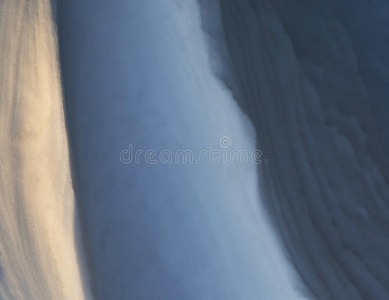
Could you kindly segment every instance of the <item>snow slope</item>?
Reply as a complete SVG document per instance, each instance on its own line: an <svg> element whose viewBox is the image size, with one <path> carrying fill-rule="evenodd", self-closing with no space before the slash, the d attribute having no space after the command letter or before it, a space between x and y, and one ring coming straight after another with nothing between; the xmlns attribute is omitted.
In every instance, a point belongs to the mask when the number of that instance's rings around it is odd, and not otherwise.
<svg viewBox="0 0 389 300"><path fill-rule="evenodd" d="M262 190L280 230L298 271L311 291L320 299L389 299L388 227L389 223L388 148L387 131L389 63L387 36L387 23L389 19L389 5L387 1L297 1L283 0L239 1L220 1L223 27L228 48L231 75L220 78L233 87L235 97L248 114L256 128L259 143L274 164L261 173Z"/></svg>
<svg viewBox="0 0 389 300"><path fill-rule="evenodd" d="M70 175L68 149L63 110L57 55L56 33L52 22L50 2L42 0L20 0L10 1L0 1L0 203L0 299L85 299L89 296L87 279L84 272L83 263L79 260L82 255L77 226L77 220L74 204L74 197Z"/></svg>
<svg viewBox="0 0 389 300"><path fill-rule="evenodd" d="M59 48L50 0L3 0L0 8L0 299L292 299L389 299L389 238L388 234L389 154L388 122L389 70L388 41L389 3L384 0L238 0L83 0L58 0ZM234 162L223 156L218 162L208 152L200 163L180 162L163 163L159 153L193 153L195 161L202 151L211 149L229 154L235 149L251 154L257 148L263 151L262 164ZM130 151L142 150L141 157L129 159ZM66 129L68 129L72 158L71 170ZM63 103L59 61L63 77L65 108ZM157 155L145 154L149 148Z"/></svg>
<svg viewBox="0 0 389 300"><path fill-rule="evenodd" d="M122 164L118 155L131 144L136 149L171 150L188 149L196 153L211 146L218 148L221 136L231 137L232 148L253 151L255 147L255 134L249 121L242 113L228 90L213 74L201 22L200 8L196 1L188 0L173 1L151 0L114 1L60 1L58 5L61 60L63 71L68 121L77 177L77 194L81 202L81 213L87 235L88 255L98 299L301 299L297 276L288 264L286 257L261 203L258 189L257 164L212 163L208 160L196 165L184 164L149 164L145 162Z"/></svg>

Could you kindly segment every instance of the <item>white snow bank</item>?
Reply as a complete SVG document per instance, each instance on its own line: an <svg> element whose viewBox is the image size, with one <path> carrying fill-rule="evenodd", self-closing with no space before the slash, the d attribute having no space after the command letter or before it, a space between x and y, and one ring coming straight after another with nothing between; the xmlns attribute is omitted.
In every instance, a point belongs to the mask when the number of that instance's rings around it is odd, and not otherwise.
<svg viewBox="0 0 389 300"><path fill-rule="evenodd" d="M71 138L78 177L78 191L87 232L88 248L97 295L102 299L301 299L294 287L295 275L288 265L281 247L261 205L258 189L257 164L212 163L207 160L200 164L148 164L144 162L123 164L118 155L131 144L136 149L171 150L188 149L196 153L211 146L218 148L220 137L228 136L232 142L231 149L242 149L250 152L255 149L255 135L252 127L226 89L215 79L210 64L200 20L199 7L195 1L132 0L125 1L62 1L59 6L60 43Z"/></svg>

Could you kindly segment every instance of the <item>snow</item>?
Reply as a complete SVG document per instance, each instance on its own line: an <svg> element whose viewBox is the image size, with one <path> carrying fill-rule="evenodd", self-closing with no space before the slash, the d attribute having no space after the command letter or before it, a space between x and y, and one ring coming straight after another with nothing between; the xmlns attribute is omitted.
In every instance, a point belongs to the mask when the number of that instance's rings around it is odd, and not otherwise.
<svg viewBox="0 0 389 300"><path fill-rule="evenodd" d="M228 89L214 76L201 22L200 8L195 1L111 1L108 6L102 1L63 1L58 6L61 53L68 118L78 181L77 194L81 202L81 214L86 226L88 249L97 298L106 299L302 299L297 290L298 278L289 264L283 249L260 201L256 164L212 164L209 160L197 165L179 164L122 164L118 155L131 144L137 149L171 150L188 149L196 153L211 146L218 147L219 139L224 136L230 137L234 147L252 152L256 146L255 134L251 124L241 111Z"/></svg>
<svg viewBox="0 0 389 300"><path fill-rule="evenodd" d="M361 1L227 1L221 1L222 21L232 63L231 69L240 84L234 87L234 95L247 111L257 131L258 142L274 163L273 167L263 171L260 177L264 198L268 201L295 266L308 287L318 299L387 299L389 289L387 256L388 242L386 231L388 225L387 120L388 74L388 62L385 25L388 20L388 3L384 1L365 2Z"/></svg>
<svg viewBox="0 0 389 300"><path fill-rule="evenodd" d="M4 0L0 5L0 299L7 299L254 299L387 299L389 294L388 219L389 146L388 129L389 64L387 27L389 20L389 2L384 0L317 0L313 1L291 0L137 0L125 1L83 0ZM249 154L247 162L238 164L228 158L233 152ZM250 154L260 149L261 164L253 163ZM194 163L182 161L187 154L193 155ZM160 153L173 157L170 163L164 162ZM201 162L197 160L205 149L206 153ZM211 156L220 153L220 162Z"/></svg>
<svg viewBox="0 0 389 300"><path fill-rule="evenodd" d="M67 140L64 119L58 63L56 33L51 17L50 1L15 1L0 2L0 175L0 299L87 299L89 295L87 272L84 266L82 248L80 244L78 221L71 181Z"/></svg>

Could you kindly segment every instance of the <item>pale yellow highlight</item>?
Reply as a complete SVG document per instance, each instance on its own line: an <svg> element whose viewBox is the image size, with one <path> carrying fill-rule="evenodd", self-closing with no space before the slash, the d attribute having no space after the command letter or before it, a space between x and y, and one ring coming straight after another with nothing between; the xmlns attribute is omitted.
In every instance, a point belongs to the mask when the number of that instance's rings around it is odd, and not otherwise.
<svg viewBox="0 0 389 300"><path fill-rule="evenodd" d="M89 286L83 260L82 249L78 229L69 163L69 154L65 125L58 59L57 37L49 0L1 0L0 5L0 299L32 300L37 299L69 299L73 300L90 298Z"/></svg>

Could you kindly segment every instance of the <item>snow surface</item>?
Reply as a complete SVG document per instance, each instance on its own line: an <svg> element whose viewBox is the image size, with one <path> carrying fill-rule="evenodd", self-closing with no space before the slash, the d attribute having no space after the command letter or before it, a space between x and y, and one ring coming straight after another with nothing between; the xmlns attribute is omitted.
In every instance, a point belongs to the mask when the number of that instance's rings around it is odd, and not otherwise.
<svg viewBox="0 0 389 300"><path fill-rule="evenodd" d="M389 2L385 0L98 0L3 0L0 7L0 299L217 299L385 299L389 299L389 238L388 234L389 154L389 66L388 43ZM201 163L148 164L142 155L139 163L122 160L129 149L164 151L191 150L195 156L210 147L221 150L221 137L230 144L227 150L263 151L262 164L224 162L212 163L208 157ZM55 25L59 31L59 45Z"/></svg>
<svg viewBox="0 0 389 300"><path fill-rule="evenodd" d="M50 1L21 0L15 1L0 1L0 203L0 299L24 300L41 299L87 299L90 294L81 251L77 216L74 207L74 195L71 182L67 139L64 121L57 51L56 32L52 22Z"/></svg>
<svg viewBox="0 0 389 300"><path fill-rule="evenodd" d="M233 87L234 94L253 122L257 131L258 141L273 163L272 167L261 172L263 199L267 200L297 269L307 285L316 297L322 299L388 299L389 295L388 182L388 121L389 71L388 40L389 5L388 1L296 1L286 0L240 1L226 0L220 2L225 36L228 48L231 76L222 79Z"/></svg>
<svg viewBox="0 0 389 300"><path fill-rule="evenodd" d="M61 54L67 110L78 183L77 194L81 202L81 212L87 233L86 237L96 297L103 299L300 299L297 276L291 268L260 201L256 164L213 164L206 162L197 165L179 164L122 164L118 155L131 144L137 149L175 150L188 149L197 152L210 146L218 147L220 137L229 136L237 149L254 150L256 145L255 132L228 90L213 74L201 22L200 7L195 1L142 1L62 1L58 5Z"/></svg>

